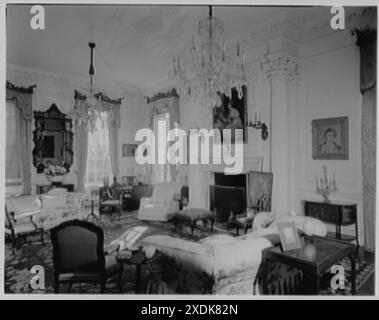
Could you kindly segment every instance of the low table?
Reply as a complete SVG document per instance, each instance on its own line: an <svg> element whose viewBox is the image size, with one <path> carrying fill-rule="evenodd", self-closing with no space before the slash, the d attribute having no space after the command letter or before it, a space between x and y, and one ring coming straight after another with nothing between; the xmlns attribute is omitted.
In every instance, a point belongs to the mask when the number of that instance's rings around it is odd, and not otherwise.
<svg viewBox="0 0 379 320"><path fill-rule="evenodd" d="M134 265L136 268L135 289L135 293L141 293L141 282L142 266L151 264L151 263L155 262L159 259L160 255L157 250L151 258L146 257L144 250L140 249L134 251L130 251L127 249L118 252L116 258L117 262L121 264L125 264ZM119 285L120 292L122 292L122 282L120 278Z"/></svg>
<svg viewBox="0 0 379 320"><path fill-rule="evenodd" d="M303 248L282 252L280 246L272 247L266 249L262 251L262 266L269 261L274 262L278 262L300 269L303 273L304 284L305 290L304 294L311 294L315 295L319 294L320 288L320 281L323 274L331 267L336 264L342 259L349 256L351 263L351 276L352 294L355 294L355 268L356 246L350 243L344 241L321 237L313 235L311 243L315 247L316 253L312 256L308 256L304 246ZM262 278L267 279L268 267L262 267ZM265 292L265 281L264 279L263 286Z"/></svg>
<svg viewBox="0 0 379 320"><path fill-rule="evenodd" d="M210 222L211 227L211 231L213 231L213 227L215 220L215 214L212 212L208 210L196 208L187 208L187 209L180 211L173 216L172 221L174 222L175 226L175 231L176 229L178 224L181 223L187 223L190 225L191 231L192 236L194 231L197 221Z"/></svg>

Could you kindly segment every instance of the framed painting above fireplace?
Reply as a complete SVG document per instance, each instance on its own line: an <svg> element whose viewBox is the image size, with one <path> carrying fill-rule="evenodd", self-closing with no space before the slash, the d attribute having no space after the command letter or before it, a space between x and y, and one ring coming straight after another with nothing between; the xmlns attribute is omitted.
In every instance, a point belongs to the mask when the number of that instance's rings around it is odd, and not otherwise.
<svg viewBox="0 0 379 320"><path fill-rule="evenodd" d="M213 108L213 128L220 130L221 142L223 142L223 138L222 129L231 129L231 143L240 142L247 143L247 132L246 128L247 116L247 87L243 85L243 94L242 98L238 98L238 93L236 89L233 89L231 98L228 98L226 95L222 94L219 95L219 101L218 105ZM242 129L242 136L237 135L235 129Z"/></svg>

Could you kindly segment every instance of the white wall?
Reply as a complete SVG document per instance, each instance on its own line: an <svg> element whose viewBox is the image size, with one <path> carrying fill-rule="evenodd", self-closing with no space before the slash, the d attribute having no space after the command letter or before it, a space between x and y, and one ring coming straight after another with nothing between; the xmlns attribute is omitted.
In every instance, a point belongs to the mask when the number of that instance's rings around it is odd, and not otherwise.
<svg viewBox="0 0 379 320"><path fill-rule="evenodd" d="M304 45L302 49L305 56L303 63L303 75L301 91L301 98L299 112L299 148L297 154L300 160L300 172L298 199L298 206L302 200L308 199L321 200L321 196L315 192L315 175L321 176L322 166L326 164L330 176L335 175L339 191L331 196L332 200L358 204L359 226L361 238L359 242L363 243L362 179L361 166L361 95L359 89L359 51L354 42L354 38L345 33L338 33L331 36L313 41ZM349 117L349 160L312 160L312 143L311 120L345 116ZM353 229L348 227L347 233L352 233Z"/></svg>
<svg viewBox="0 0 379 320"><path fill-rule="evenodd" d="M145 101L144 97L140 94L136 92L137 93L129 93L125 98L125 100L121 109L121 126L119 132L119 165L120 173L119 182L121 182L121 176L135 176L135 168L137 164L134 157L123 157L122 152L122 144L137 144L135 141L135 133L140 129L146 127L144 107Z"/></svg>

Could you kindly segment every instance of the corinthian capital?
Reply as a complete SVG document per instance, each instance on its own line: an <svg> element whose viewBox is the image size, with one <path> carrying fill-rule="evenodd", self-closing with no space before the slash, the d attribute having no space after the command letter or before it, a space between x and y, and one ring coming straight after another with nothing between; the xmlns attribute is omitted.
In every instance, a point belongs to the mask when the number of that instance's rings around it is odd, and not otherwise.
<svg viewBox="0 0 379 320"><path fill-rule="evenodd" d="M300 65L297 59L287 56L281 56L277 57L269 58L263 63L262 67L270 81L285 81L296 82L299 80L300 72Z"/></svg>

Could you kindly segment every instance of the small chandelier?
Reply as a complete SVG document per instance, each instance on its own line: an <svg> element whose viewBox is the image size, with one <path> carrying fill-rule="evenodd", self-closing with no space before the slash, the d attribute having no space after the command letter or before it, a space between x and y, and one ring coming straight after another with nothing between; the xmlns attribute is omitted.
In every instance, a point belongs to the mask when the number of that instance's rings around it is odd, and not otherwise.
<svg viewBox="0 0 379 320"><path fill-rule="evenodd" d="M243 87L247 81L245 59L245 55L241 53L240 46L238 42L235 54L227 56L225 43L222 49L215 40L223 34L224 29L222 20L213 16L212 6L209 6L209 16L199 21L198 28L198 32L203 41L200 46L196 46L194 37L188 53L183 57L174 58L173 63L173 69L170 73L170 78L176 82L176 88L181 97L188 99L194 99L197 103L200 100L202 106L212 108L216 106L220 94L224 94L231 99L232 89L236 89L240 100L243 96Z"/></svg>
<svg viewBox="0 0 379 320"><path fill-rule="evenodd" d="M79 122L79 124L86 123L88 124L88 129L92 132L96 130L99 122L104 126L105 120L102 116L102 94L95 94L93 77L94 79L95 70L93 61L94 59L93 51L96 45L92 42L88 43L90 50L90 59L89 76L90 78L89 89L87 89L86 95L82 95L75 91L75 103L74 107L70 113L72 119Z"/></svg>

